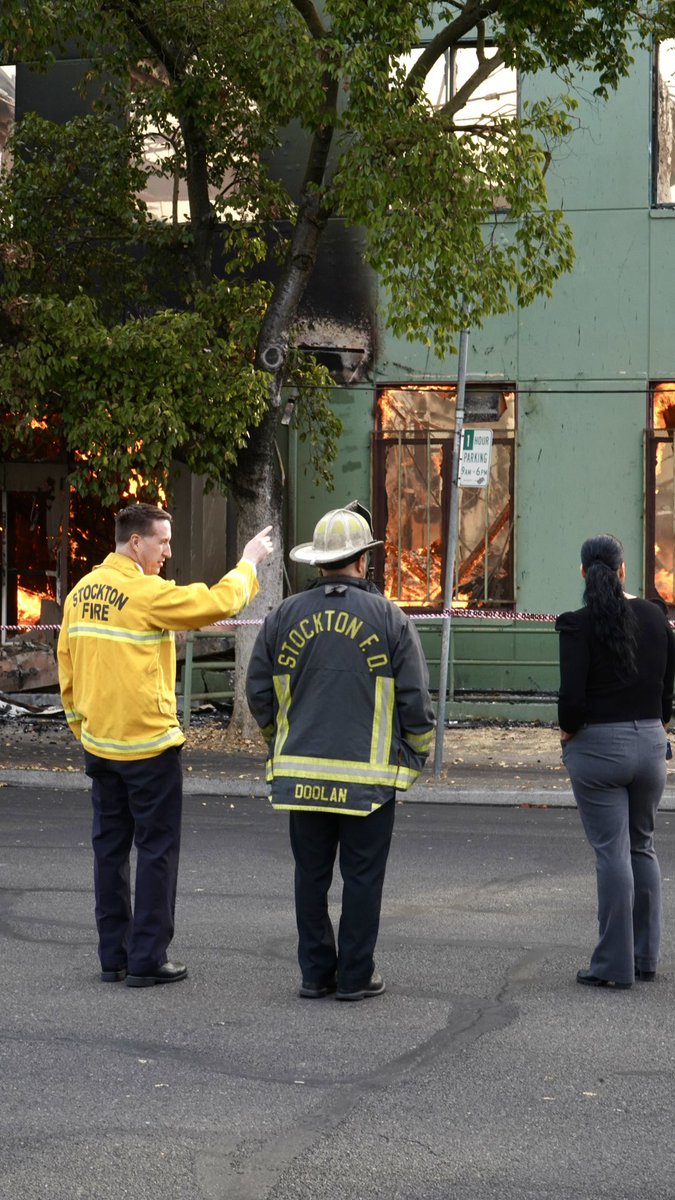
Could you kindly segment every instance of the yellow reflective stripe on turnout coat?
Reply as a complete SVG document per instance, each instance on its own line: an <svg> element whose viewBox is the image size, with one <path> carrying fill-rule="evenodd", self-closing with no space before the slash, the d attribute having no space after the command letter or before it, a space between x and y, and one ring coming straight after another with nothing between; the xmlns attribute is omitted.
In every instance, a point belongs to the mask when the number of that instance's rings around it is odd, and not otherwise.
<svg viewBox="0 0 675 1200"><path fill-rule="evenodd" d="M146 576L129 556L113 553L74 587L66 599L58 647L59 680L65 715L71 730L88 752L106 758L132 760L156 756L171 746L180 746L185 740L177 719L175 689L176 661L174 631L197 628L238 613L259 590L254 566L243 561L211 588L202 583L180 586L159 576Z"/></svg>

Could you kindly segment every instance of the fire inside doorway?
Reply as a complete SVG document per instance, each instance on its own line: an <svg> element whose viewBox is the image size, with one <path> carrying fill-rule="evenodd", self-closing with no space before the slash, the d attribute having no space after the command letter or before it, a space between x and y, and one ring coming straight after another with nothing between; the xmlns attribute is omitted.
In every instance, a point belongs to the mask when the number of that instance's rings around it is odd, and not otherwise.
<svg viewBox="0 0 675 1200"><path fill-rule="evenodd" d="M63 600L69 588L96 563L101 561L109 551L113 535L113 519L111 511L103 508L96 500L82 500L68 486L65 467L52 464L6 464L0 468L2 515L0 533L1 639L3 643L16 634L16 626L33 627L45 624L59 624Z"/></svg>

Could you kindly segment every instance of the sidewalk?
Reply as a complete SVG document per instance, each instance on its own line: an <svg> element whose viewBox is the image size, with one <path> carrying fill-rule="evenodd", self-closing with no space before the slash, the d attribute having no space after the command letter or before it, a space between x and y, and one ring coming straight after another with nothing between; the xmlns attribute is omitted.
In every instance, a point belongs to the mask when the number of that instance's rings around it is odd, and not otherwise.
<svg viewBox="0 0 675 1200"><path fill-rule="evenodd" d="M545 726L477 725L473 728L451 727L445 731L442 769L438 779L433 774L433 750L429 764L412 790L398 795L400 800L410 803L496 806L575 807L568 778L561 763L557 730ZM49 781L49 786L61 790L88 790L88 782L83 772L80 749L60 721L0 724L0 784L35 788ZM215 721L190 730L184 753L184 787L187 795L267 798L263 744L250 744L234 753L225 747L225 729ZM669 766L668 782L660 809L675 812L675 769Z"/></svg>

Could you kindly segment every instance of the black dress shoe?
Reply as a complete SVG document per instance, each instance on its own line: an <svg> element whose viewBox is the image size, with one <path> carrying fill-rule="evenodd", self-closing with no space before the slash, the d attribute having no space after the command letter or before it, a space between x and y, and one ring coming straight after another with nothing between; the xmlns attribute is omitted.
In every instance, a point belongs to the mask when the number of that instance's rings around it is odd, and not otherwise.
<svg viewBox="0 0 675 1200"><path fill-rule="evenodd" d="M596 987L619 989L628 989L633 985L630 983L622 983L606 980L596 976L588 970L578 970L576 978L578 983L589 986Z"/></svg>
<svg viewBox="0 0 675 1200"><path fill-rule="evenodd" d="M653 981L656 976L656 971L643 970L635 966L635 976L636 980L645 981Z"/></svg>
<svg viewBox="0 0 675 1200"><path fill-rule="evenodd" d="M384 993L386 989L385 983L381 975L374 973L369 982L365 987L352 991L337 990L335 998L341 1001L356 1001L380 995Z"/></svg>
<svg viewBox="0 0 675 1200"><path fill-rule="evenodd" d="M322 998L336 991L336 980L334 978L325 984L315 984L303 979L302 984L299 990L299 996L303 998L309 998L313 999Z"/></svg>
<svg viewBox="0 0 675 1200"><path fill-rule="evenodd" d="M125 984L131 987L146 987L161 984L177 982L187 977L187 968L185 964L168 962L149 973L141 975L127 974Z"/></svg>
<svg viewBox="0 0 675 1200"><path fill-rule="evenodd" d="M101 970L100 980L107 983L123 981L127 974L127 966L110 970Z"/></svg>

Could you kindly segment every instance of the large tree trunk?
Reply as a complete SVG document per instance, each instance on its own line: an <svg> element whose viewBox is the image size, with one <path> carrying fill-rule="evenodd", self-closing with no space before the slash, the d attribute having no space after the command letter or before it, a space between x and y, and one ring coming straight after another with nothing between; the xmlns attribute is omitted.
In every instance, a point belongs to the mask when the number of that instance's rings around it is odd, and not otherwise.
<svg viewBox="0 0 675 1200"><path fill-rule="evenodd" d="M256 366L269 375L269 406L263 422L251 432L247 449L239 456L231 490L238 505L238 548L240 552L248 539L267 524L272 524L277 551L259 570L260 592L243 619L262 618L283 599L283 556L284 552L283 501L276 440L281 410L281 396L292 339L292 331L301 300L314 269L319 243L330 213L318 190L323 180L333 133L333 121L337 100L337 81L326 76L327 114L332 118L315 133L310 149L303 188L303 195L284 268L276 286L263 321L257 347ZM251 649L260 625L243 625L237 629L234 708L227 739L233 746L242 737L257 737L257 726L250 715L245 697L245 680Z"/></svg>
<svg viewBox="0 0 675 1200"><path fill-rule="evenodd" d="M258 728L248 709L245 696L246 672L253 644L265 615L279 603L283 596L283 556L284 552L283 497L275 442L279 413L278 402L272 401L272 406L240 459L233 494L238 506L237 547L239 554L249 539L267 525L272 524L275 553L258 567L260 591L250 606L240 614L240 619L259 623L237 626L236 639L234 706L227 739L233 747L243 738L250 740L258 738ZM278 391L278 381L270 377L270 391Z"/></svg>

